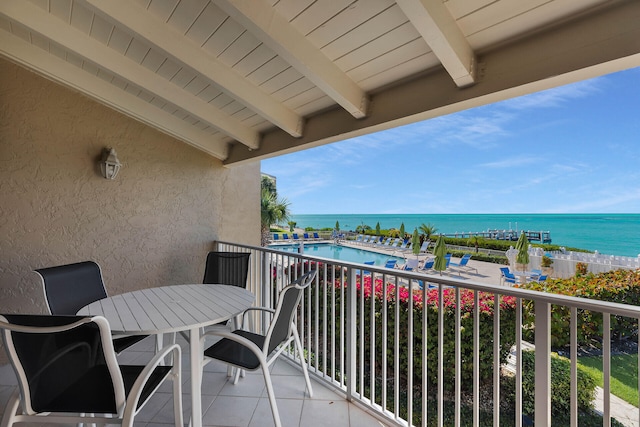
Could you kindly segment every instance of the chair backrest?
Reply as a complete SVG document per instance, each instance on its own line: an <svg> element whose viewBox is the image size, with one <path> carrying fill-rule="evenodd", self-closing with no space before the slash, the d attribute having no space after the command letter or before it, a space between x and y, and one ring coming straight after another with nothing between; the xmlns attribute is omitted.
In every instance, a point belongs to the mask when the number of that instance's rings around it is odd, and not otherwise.
<svg viewBox="0 0 640 427"><path fill-rule="evenodd" d="M246 252L218 252L214 251L208 253L203 281L204 284L226 284L246 288L247 283L248 269L250 253Z"/></svg>
<svg viewBox="0 0 640 427"><path fill-rule="evenodd" d="M446 254L445 257L446 263L446 267L448 268L450 264L451 256L453 255L449 254Z"/></svg>
<svg viewBox="0 0 640 427"><path fill-rule="evenodd" d="M105 318L99 317L32 315L21 315L0 315L0 326L4 343L19 384L23 410L29 415L45 412L100 413L121 415L125 404L125 387L112 345L110 328Z"/></svg>
<svg viewBox="0 0 640 427"><path fill-rule="evenodd" d="M506 277L506 275L510 273L508 267L501 267L500 270L502 275Z"/></svg>
<svg viewBox="0 0 640 427"><path fill-rule="evenodd" d="M297 233L293 233L292 235L293 239L298 240L299 240L299 237Z"/></svg>
<svg viewBox="0 0 640 427"><path fill-rule="evenodd" d="M91 260L77 263L46 268L36 269L36 273L41 277L45 299L50 313L54 315L75 315L83 307L95 301L106 298L108 296L104 285L99 265Z"/></svg>
<svg viewBox="0 0 640 427"><path fill-rule="evenodd" d="M408 271L412 271L418 268L419 260L418 258L408 258L404 266L404 270Z"/></svg>
<svg viewBox="0 0 640 427"><path fill-rule="evenodd" d="M278 234L275 234L273 235L274 239L272 240L279 240L279 236Z"/></svg>
<svg viewBox="0 0 640 427"><path fill-rule="evenodd" d="M425 262L422 268L424 270L432 269L434 265L435 261L432 259L426 261Z"/></svg>
<svg viewBox="0 0 640 427"><path fill-rule="evenodd" d="M319 236L317 232L315 232L314 231L313 236L315 239L319 239Z"/></svg>
<svg viewBox="0 0 640 427"><path fill-rule="evenodd" d="M385 264L385 268L394 268L397 263L397 260L387 260Z"/></svg>
<svg viewBox="0 0 640 427"><path fill-rule="evenodd" d="M310 238L308 233L303 233L303 239L308 239Z"/></svg>
<svg viewBox="0 0 640 427"><path fill-rule="evenodd" d="M274 316L266 335L264 346L265 354L269 354L280 344L288 339L292 332L293 323L293 319L302 296L302 291L311 284L316 275L317 270L311 270L300 277L282 290L279 296Z"/></svg>
<svg viewBox="0 0 640 427"><path fill-rule="evenodd" d="M471 256L470 254L464 254L461 258L459 265L462 266L466 266Z"/></svg>

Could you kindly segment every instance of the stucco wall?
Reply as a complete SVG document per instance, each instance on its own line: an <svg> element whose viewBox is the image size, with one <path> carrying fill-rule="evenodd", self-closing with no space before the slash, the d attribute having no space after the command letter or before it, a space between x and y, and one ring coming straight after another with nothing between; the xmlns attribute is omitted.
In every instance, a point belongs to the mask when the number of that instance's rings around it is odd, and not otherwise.
<svg viewBox="0 0 640 427"><path fill-rule="evenodd" d="M108 293L115 294L142 288L202 281L206 253L215 239L260 245L259 186L259 163L227 169L216 159L75 92L0 58L0 312L40 313L46 311L40 284L32 269L93 259L101 265ZM113 146L124 165L115 181L109 181L101 177L97 163L103 147Z"/></svg>

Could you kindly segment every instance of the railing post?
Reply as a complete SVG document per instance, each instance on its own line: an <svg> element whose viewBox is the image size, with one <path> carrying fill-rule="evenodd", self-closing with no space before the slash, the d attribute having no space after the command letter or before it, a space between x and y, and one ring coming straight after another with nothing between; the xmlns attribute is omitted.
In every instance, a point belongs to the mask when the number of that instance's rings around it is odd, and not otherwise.
<svg viewBox="0 0 640 427"><path fill-rule="evenodd" d="M550 317L551 306L548 302L536 301L535 304L535 427L547 427L551 426L551 369L550 358L551 346L550 331L551 315Z"/></svg>
<svg viewBox="0 0 640 427"><path fill-rule="evenodd" d="M357 351L356 314L357 293L356 278L356 270L350 267L347 270L348 282L346 300L346 356L346 394L347 400L351 400L356 393L356 363Z"/></svg>

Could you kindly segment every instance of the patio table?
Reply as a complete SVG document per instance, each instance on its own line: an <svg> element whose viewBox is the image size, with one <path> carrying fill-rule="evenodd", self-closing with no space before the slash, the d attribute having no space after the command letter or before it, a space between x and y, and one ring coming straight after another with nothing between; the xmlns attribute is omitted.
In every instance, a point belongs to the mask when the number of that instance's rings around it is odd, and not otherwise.
<svg viewBox="0 0 640 427"><path fill-rule="evenodd" d="M220 285L187 284L145 289L113 296L90 304L78 311L78 315L102 315L109 321L113 334L148 335L187 331L189 335L191 380L192 416L192 427L202 427L202 403L201 390L203 359L203 351L200 332L201 328L229 320L236 314L252 306L256 297L248 290L236 286Z"/></svg>

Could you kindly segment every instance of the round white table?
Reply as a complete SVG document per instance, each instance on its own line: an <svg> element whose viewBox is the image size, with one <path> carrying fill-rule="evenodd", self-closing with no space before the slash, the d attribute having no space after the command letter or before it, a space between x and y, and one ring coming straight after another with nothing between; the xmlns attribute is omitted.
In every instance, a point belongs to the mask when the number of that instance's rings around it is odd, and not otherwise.
<svg viewBox="0 0 640 427"><path fill-rule="evenodd" d="M185 331L189 332L192 409L192 426L198 427L202 426L202 407L201 390L203 359L203 351L200 339L201 328L229 320L236 314L252 306L256 297L246 289L228 285L216 285L188 284L145 289L117 295L94 302L81 309L77 315L100 315L108 320L114 334L141 335L150 335Z"/></svg>

